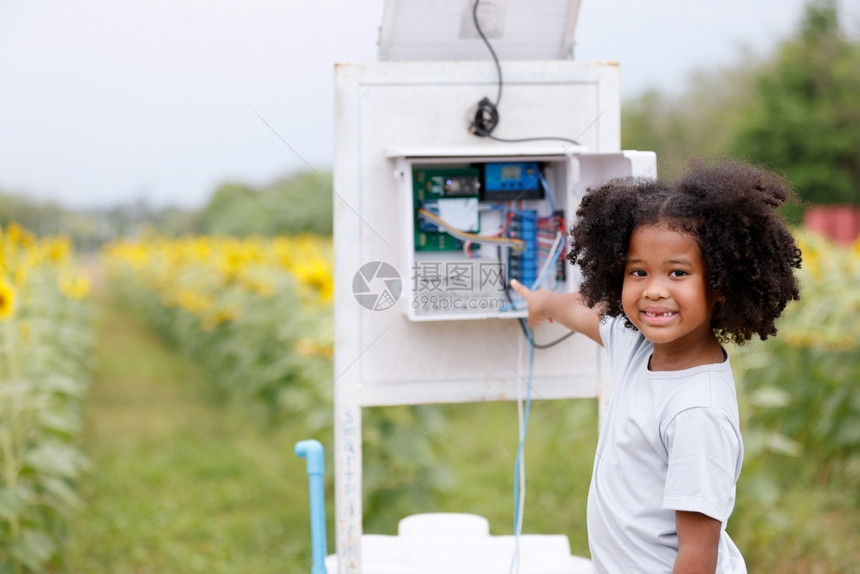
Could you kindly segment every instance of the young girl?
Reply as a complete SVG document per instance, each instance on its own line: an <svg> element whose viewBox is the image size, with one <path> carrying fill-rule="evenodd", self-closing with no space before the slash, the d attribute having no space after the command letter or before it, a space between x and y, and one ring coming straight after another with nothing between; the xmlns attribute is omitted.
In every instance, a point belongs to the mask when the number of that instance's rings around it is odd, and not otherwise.
<svg viewBox="0 0 860 574"><path fill-rule="evenodd" d="M580 266L583 276L579 293L564 295L541 290L532 291L512 280L511 285L528 303L530 325L554 320L597 341L607 349L615 385L599 439L588 500L587 519L594 573L618 574L672 572L742 573L747 571L742 556L724 529L733 508L743 455L734 382L723 343L743 344L757 334L762 340L776 333L774 322L789 302L800 296L793 268L800 268L801 254L776 208L791 198L791 186L778 175L744 164L726 163L715 166L697 166L674 184L637 180L616 180L588 193L577 211L578 218L571 230L569 261Z"/></svg>

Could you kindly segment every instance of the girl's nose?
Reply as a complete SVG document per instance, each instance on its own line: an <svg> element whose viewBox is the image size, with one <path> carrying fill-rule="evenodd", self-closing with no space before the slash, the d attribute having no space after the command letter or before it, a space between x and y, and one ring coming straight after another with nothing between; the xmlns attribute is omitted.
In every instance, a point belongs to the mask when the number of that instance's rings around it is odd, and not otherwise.
<svg viewBox="0 0 860 574"><path fill-rule="evenodd" d="M657 300L668 297L668 290L663 282L658 279L652 279L647 283L643 292L643 297L650 300Z"/></svg>

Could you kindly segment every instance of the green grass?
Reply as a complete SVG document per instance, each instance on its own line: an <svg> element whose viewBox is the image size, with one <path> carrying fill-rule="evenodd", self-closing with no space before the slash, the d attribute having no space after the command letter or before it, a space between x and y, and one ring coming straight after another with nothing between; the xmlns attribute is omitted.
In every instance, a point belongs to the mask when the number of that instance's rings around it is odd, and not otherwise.
<svg viewBox="0 0 860 574"><path fill-rule="evenodd" d="M597 437L596 400L533 402L525 450L526 466L526 498L522 532L529 533L566 534L570 539L572 553L589 557L586 533L586 502ZM465 469L462 489L453 491L449 502L453 511L460 507L478 506L477 512L490 518L496 534L510 534L513 530L513 477L517 443L517 418L515 405L511 404L463 405L481 412L478 425L462 427L465 433L475 433L474 442L463 453L459 468ZM475 458L476 451L488 453L486 459ZM486 489L493 488L493 496L487 496Z"/></svg>
<svg viewBox="0 0 860 574"><path fill-rule="evenodd" d="M103 300L98 336L98 368L87 409L83 447L94 466L79 484L85 505L71 523L65 554L65 571L78 573L259 572L305 571L309 560L307 481L303 462L292 453L293 443L305 437L299 428L264 429L251 409L233 407L217 400L201 370L166 347L138 318Z"/></svg>

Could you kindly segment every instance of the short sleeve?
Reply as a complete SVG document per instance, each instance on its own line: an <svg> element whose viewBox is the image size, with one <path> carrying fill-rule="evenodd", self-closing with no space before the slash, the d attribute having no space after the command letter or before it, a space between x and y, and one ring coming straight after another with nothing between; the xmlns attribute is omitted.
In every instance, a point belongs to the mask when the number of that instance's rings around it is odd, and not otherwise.
<svg viewBox="0 0 860 574"><path fill-rule="evenodd" d="M662 508L676 510L698 512L725 523L731 513L734 503L736 482L739 476L743 457L743 448L739 432L726 415L716 409L702 407L688 409L679 413L666 429L664 440L668 451L668 467Z"/></svg>
<svg viewBox="0 0 860 574"><path fill-rule="evenodd" d="M607 349L612 346L613 338L613 328L617 320L613 318L602 314L599 325L599 331L603 345Z"/></svg>
<svg viewBox="0 0 860 574"><path fill-rule="evenodd" d="M604 315L601 319L599 326L599 330L603 346L607 351L612 359L613 363L620 361L628 361L633 355L638 347L647 341L639 332L625 326L626 320L623 316L619 317L611 317Z"/></svg>

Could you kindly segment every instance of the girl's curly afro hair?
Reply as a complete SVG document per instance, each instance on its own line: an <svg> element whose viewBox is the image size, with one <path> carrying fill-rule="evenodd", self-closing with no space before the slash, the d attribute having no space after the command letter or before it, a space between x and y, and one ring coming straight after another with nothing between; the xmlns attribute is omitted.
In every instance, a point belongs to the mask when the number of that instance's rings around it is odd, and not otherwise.
<svg viewBox="0 0 860 574"><path fill-rule="evenodd" d="M788 227L776 208L793 198L792 185L775 173L743 163L726 162L715 165L696 164L676 182L668 183L630 178L613 180L597 189L590 189L577 210L577 220L570 230L569 262L579 265L583 275L580 293L588 305L600 307L608 316L623 316L621 297L629 241L634 228L645 225L660 225L691 234L700 246L706 268L708 287L717 300L712 317L712 326L720 341L742 344L757 334L763 339L776 334L775 322L789 301L799 299L799 286L793 270L801 266L801 254Z"/></svg>

